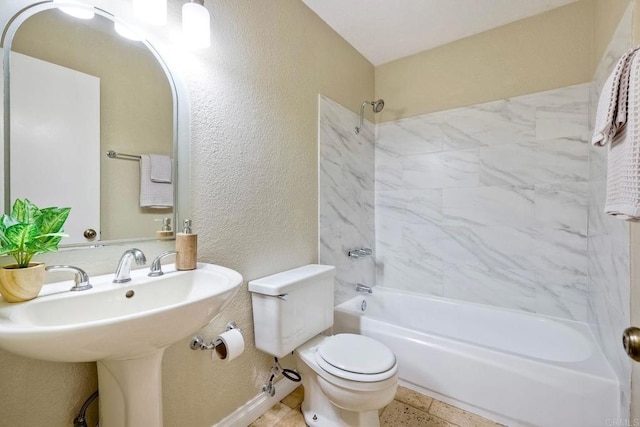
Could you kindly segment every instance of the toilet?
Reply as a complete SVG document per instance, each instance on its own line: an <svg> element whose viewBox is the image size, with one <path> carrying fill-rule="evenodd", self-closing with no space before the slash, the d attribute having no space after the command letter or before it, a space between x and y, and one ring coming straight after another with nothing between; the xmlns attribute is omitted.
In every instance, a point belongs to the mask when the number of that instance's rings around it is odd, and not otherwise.
<svg viewBox="0 0 640 427"><path fill-rule="evenodd" d="M379 427L378 411L392 401L397 390L398 368L395 355L383 344L371 338L353 334L321 335L333 325L333 290L335 267L315 264L301 267L249 282L248 287L252 295L255 341L257 348L276 357L283 357L293 352L305 391L302 411L307 425L324 427L351 426Z"/></svg>

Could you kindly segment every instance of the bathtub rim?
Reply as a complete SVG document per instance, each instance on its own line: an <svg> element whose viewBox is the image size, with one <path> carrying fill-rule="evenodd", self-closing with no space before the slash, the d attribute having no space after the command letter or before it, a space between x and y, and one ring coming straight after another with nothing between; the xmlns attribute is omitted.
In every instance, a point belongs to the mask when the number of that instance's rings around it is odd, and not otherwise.
<svg viewBox="0 0 640 427"><path fill-rule="evenodd" d="M460 300L379 286L374 286L372 294L358 295L334 307L334 311L344 312L359 317L365 317L377 322L388 324L400 329L407 331L411 334L420 334L431 337L437 341L448 343L460 351L478 348L483 352L496 353L518 359L525 359L532 362L547 365L551 365L557 368L575 371L602 379L611 381L619 384L619 379L600 347L592 330L588 323L575 320L528 312L469 301ZM591 353L588 358L578 361L560 361L541 358L507 350L500 349L474 342L451 337L432 331L413 329L404 325L398 325L390 322L386 319L370 316L356 308L363 299L376 298L376 293L381 294L395 294L447 303L457 305L468 305L488 310L495 310L537 319L540 318L562 324L572 329L588 341L591 346Z"/></svg>

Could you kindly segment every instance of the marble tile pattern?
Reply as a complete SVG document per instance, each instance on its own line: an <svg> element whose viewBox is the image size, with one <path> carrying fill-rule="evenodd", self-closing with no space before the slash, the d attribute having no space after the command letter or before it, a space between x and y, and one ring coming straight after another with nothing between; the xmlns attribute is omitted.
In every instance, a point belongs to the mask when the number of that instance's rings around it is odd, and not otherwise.
<svg viewBox="0 0 640 427"><path fill-rule="evenodd" d="M588 232L588 321L604 353L620 380L621 388L620 392L622 413L629 414L630 402L631 362L624 352L621 343L621 336L624 329L630 326L630 260L629 229L628 222L604 214L604 204L606 192L607 148L590 146L589 157L588 206L589 211ZM592 129L601 88L620 56L631 47L632 11L630 6L623 16L596 70L590 96L590 128Z"/></svg>
<svg viewBox="0 0 640 427"><path fill-rule="evenodd" d="M498 427L502 425L474 414L400 386L394 400L380 411L380 427L387 427L405 426L410 427ZM306 426L300 407L303 398L304 388L300 387L256 420L250 427L302 427Z"/></svg>
<svg viewBox="0 0 640 427"><path fill-rule="evenodd" d="M355 134L355 128L358 124L359 116L346 108L321 95L319 99L319 263L336 266L335 293L335 305L340 304L355 295L355 284L360 283L371 286L375 285L375 256L354 260L347 256L348 251L359 248L375 248L374 193L375 186L374 177L374 125L366 119L361 133Z"/></svg>
<svg viewBox="0 0 640 427"><path fill-rule="evenodd" d="M384 286L584 321L587 317L587 216L589 196L588 133L589 83L540 93L378 124L376 130L375 211L376 225L377 283Z"/></svg>

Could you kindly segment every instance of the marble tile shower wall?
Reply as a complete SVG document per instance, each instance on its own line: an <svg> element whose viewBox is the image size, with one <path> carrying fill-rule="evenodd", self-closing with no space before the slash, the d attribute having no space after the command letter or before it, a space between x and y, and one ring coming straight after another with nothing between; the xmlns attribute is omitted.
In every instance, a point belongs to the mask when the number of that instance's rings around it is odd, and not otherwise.
<svg viewBox="0 0 640 427"><path fill-rule="evenodd" d="M371 286L375 284L375 264L374 257L354 260L347 257L347 252L352 249L365 247L373 249L375 244L374 197L374 125L366 119L361 133L356 136L355 131L359 116L324 96L319 96L319 263L336 266L335 295L334 301L336 305L341 303L355 295L355 285L360 282Z"/></svg>
<svg viewBox="0 0 640 427"><path fill-rule="evenodd" d="M630 405L631 362L624 352L620 340L623 330L630 325L630 261L629 228L628 223L604 214L604 204L606 192L607 149L590 146L589 163L589 192L588 279L589 294L588 321L604 353L620 380L622 414L628 414ZM631 47L632 11L630 6L623 16L595 72L591 91L590 114L590 127L592 130L600 91L605 81L620 56Z"/></svg>
<svg viewBox="0 0 640 427"><path fill-rule="evenodd" d="M385 123L377 125L375 161L375 189L377 285L579 320L587 319L587 298L588 108L590 85L585 84Z"/></svg>

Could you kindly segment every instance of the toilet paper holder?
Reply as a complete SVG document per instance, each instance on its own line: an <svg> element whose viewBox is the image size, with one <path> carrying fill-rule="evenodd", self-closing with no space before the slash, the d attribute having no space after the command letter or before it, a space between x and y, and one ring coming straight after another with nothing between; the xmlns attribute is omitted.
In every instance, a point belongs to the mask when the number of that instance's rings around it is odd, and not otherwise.
<svg viewBox="0 0 640 427"><path fill-rule="evenodd" d="M201 335L192 337L190 344L190 348L193 350L213 350L217 347L223 344L222 340L218 339L207 343ZM240 333L243 330L237 326L236 322L231 321L226 325L225 332L233 329L237 329Z"/></svg>

